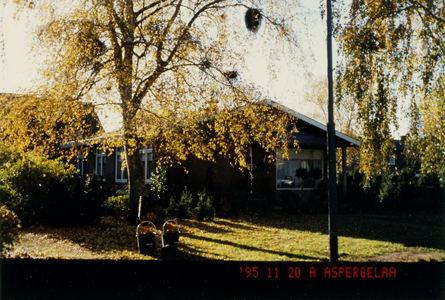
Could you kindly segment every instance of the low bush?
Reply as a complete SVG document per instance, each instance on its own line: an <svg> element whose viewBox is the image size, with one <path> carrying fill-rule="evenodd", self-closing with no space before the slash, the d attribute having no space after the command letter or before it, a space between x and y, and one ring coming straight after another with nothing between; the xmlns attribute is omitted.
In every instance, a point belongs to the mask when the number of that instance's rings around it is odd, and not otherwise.
<svg viewBox="0 0 445 300"><path fill-rule="evenodd" d="M417 186L414 173L409 172L406 168L399 173L391 174L387 173L383 176L380 190L379 197L380 202L384 208L395 209L402 208L406 208L406 199L410 198L411 196L408 190L413 187Z"/></svg>
<svg viewBox="0 0 445 300"><path fill-rule="evenodd" d="M277 193L280 199L279 204L279 206L283 208L283 209L286 213L295 214L299 210L300 206L300 195L294 191L288 190L284 190L282 191L278 191Z"/></svg>
<svg viewBox="0 0 445 300"><path fill-rule="evenodd" d="M25 224L39 223L60 226L69 226L91 222L99 217L101 201L99 181L97 177L92 175L83 179L77 178L77 171L72 167L68 167L59 160L50 160L41 155L34 153L27 153L22 157L17 157L0 165L0 193L4 204L18 215L19 219Z"/></svg>
<svg viewBox="0 0 445 300"><path fill-rule="evenodd" d="M56 182L65 183L72 181L75 174L75 170L66 168L60 161L50 161L41 156L30 153L23 158L19 158L5 163L1 166L0 173L0 188L2 191L3 201L11 210L15 212L24 223L29 223L38 221L42 217L42 212L47 203L48 198L53 188L58 190L59 186L54 186ZM61 197L64 193L54 192L54 194L60 194Z"/></svg>
<svg viewBox="0 0 445 300"><path fill-rule="evenodd" d="M205 191L201 191L203 192L198 193L198 199L197 206L193 209L195 210L195 214L194 214L198 220L202 220L206 218L212 219L215 215L215 209L213 205L213 201L212 197L207 195Z"/></svg>
<svg viewBox="0 0 445 300"><path fill-rule="evenodd" d="M200 192L197 196L197 201L193 196L191 192L187 190L187 186L181 194L180 198L179 203L172 197L170 201L169 207L167 209L167 214L170 218L174 218L185 219L189 218L201 220L208 218L210 219L214 217L215 213L212 197L207 195L205 191Z"/></svg>
<svg viewBox="0 0 445 300"><path fill-rule="evenodd" d="M379 200L381 204L388 208L393 208L400 205L402 189L403 182L399 181L399 175L386 173L383 175L379 195Z"/></svg>
<svg viewBox="0 0 445 300"><path fill-rule="evenodd" d="M194 200L192 195L191 192L187 191L187 187L185 187L185 188L181 194L180 197L179 203L172 197L170 200L169 206L167 209L167 213L170 218L175 218L184 219L193 217Z"/></svg>
<svg viewBox="0 0 445 300"><path fill-rule="evenodd" d="M445 192L444 188L438 187L417 187L413 186L415 187L410 187L405 191L404 196L401 200L401 204L400 206L402 209L420 211L434 211L441 212L445 211Z"/></svg>
<svg viewBox="0 0 445 300"><path fill-rule="evenodd" d="M364 211L368 211L378 209L381 205L380 198L380 190L381 190L383 175L377 175L373 176L370 180L367 180L365 174L358 170L354 170L351 174L347 176L347 197L346 195L345 203L352 206L356 209ZM337 189L341 191L341 186Z"/></svg>
<svg viewBox="0 0 445 300"><path fill-rule="evenodd" d="M117 195L115 196L111 196L105 201L104 205L109 209L113 211L115 215L119 217L128 215L129 211L129 195Z"/></svg>
<svg viewBox="0 0 445 300"><path fill-rule="evenodd" d="M3 250L7 250L12 248L13 244L18 240L18 231L21 227L20 223L21 223L16 214L8 209L4 205L0 204L0 257L2 257Z"/></svg>
<svg viewBox="0 0 445 300"><path fill-rule="evenodd" d="M419 186L426 187L440 187L441 185L441 174L433 173L421 173L420 175L419 182Z"/></svg>
<svg viewBox="0 0 445 300"><path fill-rule="evenodd" d="M155 172L152 173L150 177L151 182L150 189L150 201L153 207L156 207L165 205L168 203L167 198L168 200L167 191L167 166L158 165Z"/></svg>
<svg viewBox="0 0 445 300"><path fill-rule="evenodd" d="M104 201L104 206L116 216L118 217L127 216L129 212L129 191L128 186L127 184L122 186L118 186L116 190L115 191L113 196L109 196L105 202Z"/></svg>
<svg viewBox="0 0 445 300"><path fill-rule="evenodd" d="M441 211L445 208L444 189L439 186L437 177L434 175L420 177L419 181L414 173L408 169L404 169L399 173L386 173L374 176L367 182L362 172L355 171L348 177L347 196L349 202L359 209L367 211L376 209L395 210L403 210L432 211L437 210Z"/></svg>

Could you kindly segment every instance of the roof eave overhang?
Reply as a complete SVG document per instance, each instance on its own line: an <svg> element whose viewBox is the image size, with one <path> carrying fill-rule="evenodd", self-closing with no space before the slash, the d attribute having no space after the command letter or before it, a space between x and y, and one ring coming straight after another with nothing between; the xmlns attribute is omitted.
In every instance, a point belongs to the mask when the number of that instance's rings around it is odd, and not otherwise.
<svg viewBox="0 0 445 300"><path fill-rule="evenodd" d="M283 110L283 111L292 115L300 120L309 124L326 132L327 132L327 126L306 116L291 109L276 102L271 100L268 100L264 102L266 104L279 109ZM347 146L354 147L358 147L362 144L359 141L351 137L336 130L335 133L337 138L340 138L347 142Z"/></svg>

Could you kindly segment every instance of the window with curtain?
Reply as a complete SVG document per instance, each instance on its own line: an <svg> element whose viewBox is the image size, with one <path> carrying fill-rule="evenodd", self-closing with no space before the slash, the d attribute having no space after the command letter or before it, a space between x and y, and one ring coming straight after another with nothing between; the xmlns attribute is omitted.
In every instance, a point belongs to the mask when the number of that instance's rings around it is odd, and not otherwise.
<svg viewBox="0 0 445 300"><path fill-rule="evenodd" d="M84 177L85 161L85 156L83 155L79 155L77 160L77 164L76 166L80 177Z"/></svg>
<svg viewBox="0 0 445 300"><path fill-rule="evenodd" d="M97 149L96 152L96 175L103 177L105 177L105 170L106 158L106 154L104 151ZM103 180L105 180L104 178Z"/></svg>
<svg viewBox="0 0 445 300"><path fill-rule="evenodd" d="M323 179L315 179L309 176L303 182L301 178L296 177L296 173L298 169L306 169L311 174L315 174L314 170L318 169L321 173L321 177L323 174L323 150L311 150L303 149L296 153L295 150L289 149L288 158L283 157L283 153L280 151L277 152L276 163L276 175L277 189L301 189L303 184L303 189L314 189L317 183Z"/></svg>
<svg viewBox="0 0 445 300"><path fill-rule="evenodd" d="M141 159L141 163L144 170L144 175L146 185L151 183L150 177L152 172L151 167L153 159L153 149L144 147L140 150Z"/></svg>
<svg viewBox="0 0 445 300"><path fill-rule="evenodd" d="M116 150L116 183L123 183L127 182L128 176L127 167L123 168L125 155L124 148L119 146ZM144 177L146 185L147 184L151 183L150 176L152 171L151 167L153 159L153 149L144 147L139 151L141 158L141 164L143 168L144 172Z"/></svg>
<svg viewBox="0 0 445 300"><path fill-rule="evenodd" d="M125 154L124 147L118 147L116 150L116 176L115 181L119 183L123 183L127 182L128 177L128 173L127 168L123 168L124 164L124 160Z"/></svg>

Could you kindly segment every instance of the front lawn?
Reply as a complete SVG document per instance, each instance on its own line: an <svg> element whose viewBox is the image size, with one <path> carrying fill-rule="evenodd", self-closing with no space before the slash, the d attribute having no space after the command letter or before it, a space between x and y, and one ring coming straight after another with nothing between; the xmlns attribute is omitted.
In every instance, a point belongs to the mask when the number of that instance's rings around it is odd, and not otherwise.
<svg viewBox="0 0 445 300"><path fill-rule="evenodd" d="M305 215L301 214L293 216L277 212L242 215L230 218L216 218L211 221L184 220L180 222L181 233L178 259L196 260L287 261L327 261L329 257L328 219L326 214ZM425 254L439 254L441 258L445 257L445 238L442 214L424 213L375 213L373 214L362 214L340 215L338 220L339 234L339 247L340 261L366 261L380 255L413 252ZM162 259L160 248L161 224L156 224L158 229L157 247L153 256L140 255L137 251L136 226L129 226L122 220L104 216L96 225L71 228L55 228L36 226L23 229L20 235L22 242L6 255L10 257L72 259ZM395 255L395 260L405 261Z"/></svg>

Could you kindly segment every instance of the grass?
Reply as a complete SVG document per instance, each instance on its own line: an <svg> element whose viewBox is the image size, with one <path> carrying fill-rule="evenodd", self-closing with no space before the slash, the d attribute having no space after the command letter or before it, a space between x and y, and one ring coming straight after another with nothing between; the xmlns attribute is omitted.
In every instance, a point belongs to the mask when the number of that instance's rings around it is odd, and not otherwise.
<svg viewBox="0 0 445 300"><path fill-rule="evenodd" d="M180 222L181 233L178 259L193 260L275 261L326 261L329 257L328 219L326 214L302 215L292 215L276 212L269 212L265 214L251 214L228 218L216 218L210 221L185 220ZM339 252L341 261L365 261L371 257L384 254L408 252L445 254L445 247L443 215L431 213L381 213L379 214L362 214L340 215L338 220L339 234ZM10 257L77 259L134 259L157 260L162 259L160 246L161 224L157 224L157 248L152 256L138 254L135 234L136 226L129 226L122 220L104 216L97 225L72 228L55 228L36 226L24 228L21 234L22 242L6 255ZM429 260L423 256L420 261Z"/></svg>
<svg viewBox="0 0 445 300"><path fill-rule="evenodd" d="M329 259L329 238L327 224L327 214L293 216L271 213L266 216L244 216L238 219L216 219L212 222L187 221L184 225L183 244L183 251L195 254L205 253L205 257L211 259L236 260L271 261L324 261ZM424 225L426 218L432 217L419 215L412 217L401 215L396 217L380 219L373 215L348 215L339 217L339 249L340 259L346 261L357 261L378 255L395 252L411 251L430 252L435 251L444 252L444 226ZM409 217L412 223L407 227L403 219Z"/></svg>
<svg viewBox="0 0 445 300"><path fill-rule="evenodd" d="M192 254L201 253L205 253L205 257L211 259L234 260L272 261L283 260L308 260L312 261L326 259L328 258L328 252L326 246L328 243L328 236L321 233L287 229L265 224L255 225L255 216L253 220L234 220L216 219L212 222L207 222L199 223L195 221L189 221L184 224L184 251Z"/></svg>

